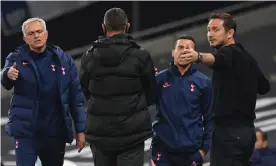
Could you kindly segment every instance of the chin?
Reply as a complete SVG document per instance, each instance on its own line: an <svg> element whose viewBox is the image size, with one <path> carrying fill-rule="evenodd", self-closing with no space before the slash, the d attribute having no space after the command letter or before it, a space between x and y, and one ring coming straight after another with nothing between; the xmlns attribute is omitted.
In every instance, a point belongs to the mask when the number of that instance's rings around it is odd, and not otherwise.
<svg viewBox="0 0 276 166"><path fill-rule="evenodd" d="M32 48L39 49L45 46L45 43L40 43L38 44L34 44L32 47Z"/></svg>
<svg viewBox="0 0 276 166"><path fill-rule="evenodd" d="M211 44L210 42L210 47L217 49L219 49L224 45L220 44L213 44L215 43Z"/></svg>
<svg viewBox="0 0 276 166"><path fill-rule="evenodd" d="M218 46L214 43L209 43L210 47L214 47L214 48Z"/></svg>
<svg viewBox="0 0 276 166"><path fill-rule="evenodd" d="M190 64L180 64L179 66L183 68L185 68Z"/></svg>

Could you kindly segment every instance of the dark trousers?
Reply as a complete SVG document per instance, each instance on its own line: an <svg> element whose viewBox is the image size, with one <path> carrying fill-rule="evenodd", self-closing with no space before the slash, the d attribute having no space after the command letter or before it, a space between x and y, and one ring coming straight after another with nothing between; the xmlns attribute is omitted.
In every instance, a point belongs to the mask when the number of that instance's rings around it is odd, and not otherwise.
<svg viewBox="0 0 276 166"><path fill-rule="evenodd" d="M210 166L251 166L251 162L250 159L254 150L254 147L256 139L255 129L254 126L236 125L234 123L231 125L216 125L214 129L212 141L212 144L210 160L211 162Z"/></svg>
<svg viewBox="0 0 276 166"><path fill-rule="evenodd" d="M131 148L116 152L110 151L104 151L93 146L91 146L91 149L93 153L94 162L95 166L143 166L144 164L144 142L142 143L137 145Z"/></svg>
<svg viewBox="0 0 276 166"><path fill-rule="evenodd" d="M40 160L41 160L42 166L62 166L63 164L65 148L65 142L59 140L55 138L43 138L39 139L19 138L14 138L14 143L16 158L16 165L19 166L34 166L38 156L39 156Z"/></svg>
<svg viewBox="0 0 276 166"><path fill-rule="evenodd" d="M202 166L203 162L203 159L199 151L197 150L196 150L193 152L171 152L171 151L166 149L161 143L153 143L152 146L152 160L156 166Z"/></svg>

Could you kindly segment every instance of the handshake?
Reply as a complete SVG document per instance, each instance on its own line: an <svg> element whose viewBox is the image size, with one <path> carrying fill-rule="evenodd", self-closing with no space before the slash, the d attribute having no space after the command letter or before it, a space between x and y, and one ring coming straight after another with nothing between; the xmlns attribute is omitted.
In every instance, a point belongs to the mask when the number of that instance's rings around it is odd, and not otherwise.
<svg viewBox="0 0 276 166"><path fill-rule="evenodd" d="M14 62L13 66L9 68L7 75L9 79L13 80L17 80L19 75L19 71L18 71L16 63Z"/></svg>

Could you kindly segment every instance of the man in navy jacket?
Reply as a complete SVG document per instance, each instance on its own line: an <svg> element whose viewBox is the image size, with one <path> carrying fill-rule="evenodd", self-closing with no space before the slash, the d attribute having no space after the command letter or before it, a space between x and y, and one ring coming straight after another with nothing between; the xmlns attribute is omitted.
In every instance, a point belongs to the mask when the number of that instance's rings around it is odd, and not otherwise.
<svg viewBox="0 0 276 166"><path fill-rule="evenodd" d="M211 104L212 100L211 83L208 78L197 70L195 64L188 64L184 63L184 59L180 58L186 49L195 48L195 40L189 36L182 36L176 40L175 48L172 52L174 63L167 69L159 73L157 77L158 89L159 91L157 107L158 111L155 122L153 123L154 133L154 138L152 144L152 159L156 166L174 166L179 165L183 166L200 165L203 163L203 158L209 150L211 141L212 125L212 121Z"/></svg>
<svg viewBox="0 0 276 166"><path fill-rule="evenodd" d="M276 153L275 149L271 148L268 147L268 137L267 133L258 128L256 130L256 135L255 152L254 150L251 160L252 158L252 166L275 166L276 162Z"/></svg>
<svg viewBox="0 0 276 166"><path fill-rule="evenodd" d="M6 126L7 133L14 138L14 143L16 155L16 163L20 166L34 166L38 155L43 165L62 166L64 158L65 144L73 142L73 136L71 115L74 120L74 124L76 133L77 146L80 150L84 147L85 139L84 135L86 114L84 110L84 99L80 84L78 72L72 58L65 53L60 48L50 44L46 44L48 36L45 21L39 18L30 18L23 23L22 28L24 39L27 44L19 47L13 52L9 54L6 60L4 68L1 74L1 82L3 87L8 90L15 88L12 96L8 115L9 120Z"/></svg>

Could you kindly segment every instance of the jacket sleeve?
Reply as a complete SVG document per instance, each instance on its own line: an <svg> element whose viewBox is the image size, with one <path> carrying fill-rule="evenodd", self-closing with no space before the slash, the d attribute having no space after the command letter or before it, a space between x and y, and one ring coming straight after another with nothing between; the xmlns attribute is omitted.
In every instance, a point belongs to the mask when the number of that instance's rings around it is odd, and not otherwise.
<svg viewBox="0 0 276 166"><path fill-rule="evenodd" d="M69 56L70 72L71 77L70 90L70 97L71 101L70 110L71 115L74 121L75 129L76 133L84 132L85 130L86 112L85 113L84 102L84 98L80 84L79 75L76 66L73 61L72 57Z"/></svg>
<svg viewBox="0 0 276 166"><path fill-rule="evenodd" d="M266 78L256 62L257 71L258 85L258 93L262 95L267 93L269 92L271 87L270 88L270 84L269 82Z"/></svg>
<svg viewBox="0 0 276 166"><path fill-rule="evenodd" d="M146 95L147 101L148 106L150 106L154 104L156 104L157 96L157 84L156 80L155 71L152 59L151 58L149 53L147 53L147 57L145 62L144 62L142 70L142 74L141 79L144 90Z"/></svg>
<svg viewBox="0 0 276 166"><path fill-rule="evenodd" d="M201 149L202 150L207 154L211 146L211 141L213 129L212 111L212 87L211 82L208 78L207 83L207 85L204 90L203 93L203 97L201 101L202 101L201 108L201 112L203 116L204 131L203 138L203 143Z"/></svg>
<svg viewBox="0 0 276 166"><path fill-rule="evenodd" d="M15 84L15 81L10 79L9 79L7 74L10 68L11 66L12 68L14 61L15 63L14 55L15 54L11 53L7 56L5 63L5 65L1 72L1 83L4 88L8 90L12 89Z"/></svg>
<svg viewBox="0 0 276 166"><path fill-rule="evenodd" d="M214 65L210 66L213 70L218 71L220 71L228 68L228 69L233 67L233 55L231 49L223 47L224 48L222 48L218 51L214 53L213 54L213 55L215 59Z"/></svg>
<svg viewBox="0 0 276 166"><path fill-rule="evenodd" d="M87 52L83 54L81 61L80 70L80 82L83 93L86 99L88 100L90 95L89 89L90 73L88 69L88 65L90 65L89 67L93 68L94 62L93 53L89 51L87 51Z"/></svg>

